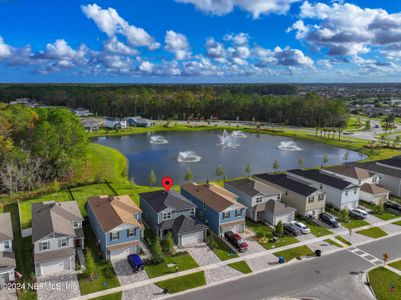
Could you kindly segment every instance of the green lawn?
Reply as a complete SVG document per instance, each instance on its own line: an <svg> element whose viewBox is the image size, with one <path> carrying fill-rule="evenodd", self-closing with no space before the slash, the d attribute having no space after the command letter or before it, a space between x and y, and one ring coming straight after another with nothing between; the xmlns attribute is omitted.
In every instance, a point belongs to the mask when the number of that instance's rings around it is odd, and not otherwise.
<svg viewBox="0 0 401 300"><path fill-rule="evenodd" d="M336 239L347 245L351 246L352 244L352 243L348 241L348 240L341 236L335 236Z"/></svg>
<svg viewBox="0 0 401 300"><path fill-rule="evenodd" d="M208 232L208 234L209 238L213 239L215 244L213 250L216 255L219 259L223 261L234 258L238 257L238 254L227 245L222 239L218 237L214 234L210 232Z"/></svg>
<svg viewBox="0 0 401 300"><path fill-rule="evenodd" d="M331 239L325 239L324 241L330 244L339 248L343 248L343 246Z"/></svg>
<svg viewBox="0 0 401 300"><path fill-rule="evenodd" d="M130 182L126 182L128 183L112 183L110 184L112 188L115 191L120 195L128 195L133 199L135 203L139 206L139 194L142 193L149 192L162 189L161 187L140 186ZM178 189L177 185L172 189Z"/></svg>
<svg viewBox="0 0 401 300"><path fill-rule="evenodd" d="M401 221L399 221L392 223L392 224L396 225L401 226Z"/></svg>
<svg viewBox="0 0 401 300"><path fill-rule="evenodd" d="M101 254L100 249L98 245L96 245L97 240L92 230L89 225L84 225L85 241L85 246L91 249L96 265L96 279L92 280L87 279L84 274L79 274L78 277L81 295L84 295L120 286L118 279L110 262L104 260Z"/></svg>
<svg viewBox="0 0 401 300"><path fill-rule="evenodd" d="M395 214L391 212L387 211L383 211L385 212L379 214L375 214L373 215L381 219L386 221L389 220L396 218L401 217L401 215Z"/></svg>
<svg viewBox="0 0 401 300"><path fill-rule="evenodd" d="M389 266L390 266L397 269L401 271L401 260L394 262L389 264Z"/></svg>
<svg viewBox="0 0 401 300"><path fill-rule="evenodd" d="M297 257L307 256L314 255L314 252L308 247L304 245L303 246L297 247L282 251L273 253L275 256L280 257L278 256L283 256L287 262Z"/></svg>
<svg viewBox="0 0 401 300"><path fill-rule="evenodd" d="M108 295L103 296L91 299L94 300L121 300L122 298L122 292L119 292L115 293Z"/></svg>
<svg viewBox="0 0 401 300"><path fill-rule="evenodd" d="M382 267L377 268L372 270L368 273L370 283L378 300L396 300L401 299L401 277L393 272ZM390 291L393 289L393 292Z"/></svg>
<svg viewBox="0 0 401 300"><path fill-rule="evenodd" d="M357 231L357 233L373 238L378 238L383 237L387 235L381 228L377 227L373 227L371 228L359 231Z"/></svg>
<svg viewBox="0 0 401 300"><path fill-rule="evenodd" d="M343 227L350 229L353 229L368 225L371 224L363 220L359 219L350 218L349 222L343 222L341 223Z"/></svg>
<svg viewBox="0 0 401 300"><path fill-rule="evenodd" d="M278 241L273 243L269 240L273 238L273 233L266 225L259 223L255 223L247 219L246 222L246 226L251 229L257 234L258 232L264 236L262 238L254 237L257 239L258 243L262 245L265 249L273 249L299 242L300 241L296 238L292 236L284 236L278 237Z"/></svg>
<svg viewBox="0 0 401 300"><path fill-rule="evenodd" d="M228 266L242 273L247 274L252 272L251 268L249 266L246 262L247 261L241 261L239 262L228 264Z"/></svg>
<svg viewBox="0 0 401 300"><path fill-rule="evenodd" d="M167 280L155 283L157 286L163 289L167 289L168 293L172 294L176 293L190 289L206 285L206 281L204 272L202 271L203 272L199 272Z"/></svg>
<svg viewBox="0 0 401 300"><path fill-rule="evenodd" d="M149 278L153 278L177 272L175 266L171 268L167 267L168 264L173 264L178 266L178 271L182 271L198 267L200 266L195 261L190 254L181 254L174 256L169 256L163 255L163 262L159 264L146 264L145 269L149 277Z"/></svg>

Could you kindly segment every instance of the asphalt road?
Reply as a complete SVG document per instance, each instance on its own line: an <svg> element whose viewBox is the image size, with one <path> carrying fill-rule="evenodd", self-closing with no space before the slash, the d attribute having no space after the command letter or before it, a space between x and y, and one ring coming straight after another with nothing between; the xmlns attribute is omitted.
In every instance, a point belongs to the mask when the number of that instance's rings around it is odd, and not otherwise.
<svg viewBox="0 0 401 300"><path fill-rule="evenodd" d="M350 300L371 299L363 286L361 278L364 271L373 266L373 264L346 250L344 250L316 259L310 260L297 264L266 272L223 284L214 286L197 291L174 297L174 299L189 299L193 300L216 299L221 300L228 299L232 300L239 299L237 300L269 299L279 297L290 297L309 298L329 300L339 300L348 299ZM401 257L401 234L369 243L359 248L381 259L384 253L389 253L390 259L395 259Z"/></svg>

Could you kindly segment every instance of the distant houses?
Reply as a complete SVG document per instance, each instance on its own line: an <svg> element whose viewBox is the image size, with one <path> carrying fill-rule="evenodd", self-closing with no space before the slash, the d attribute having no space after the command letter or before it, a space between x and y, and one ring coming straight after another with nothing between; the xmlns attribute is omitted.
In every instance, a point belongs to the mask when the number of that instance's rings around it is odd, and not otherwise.
<svg viewBox="0 0 401 300"><path fill-rule="evenodd" d="M94 114L92 113L91 113L89 109L83 108L75 108L77 109L72 109L72 111L76 116L81 117L86 117L91 116Z"/></svg>
<svg viewBox="0 0 401 300"><path fill-rule="evenodd" d="M140 117L141 116L137 116L135 117L127 117L127 121L129 126L138 127L150 127L154 125L155 124L154 121Z"/></svg>
<svg viewBox="0 0 401 300"><path fill-rule="evenodd" d="M128 125L127 120L122 118L115 118L109 117L105 119L104 124L105 127L111 129L126 129Z"/></svg>
<svg viewBox="0 0 401 300"><path fill-rule="evenodd" d="M89 132L98 131L102 123L99 119L88 117L90 118L82 118L81 121L82 125L84 126L85 130Z"/></svg>

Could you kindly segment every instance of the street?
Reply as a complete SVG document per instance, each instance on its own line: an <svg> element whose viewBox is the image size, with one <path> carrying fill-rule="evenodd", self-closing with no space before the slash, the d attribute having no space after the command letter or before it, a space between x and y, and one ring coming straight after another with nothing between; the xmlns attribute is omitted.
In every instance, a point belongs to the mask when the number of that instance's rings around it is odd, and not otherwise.
<svg viewBox="0 0 401 300"><path fill-rule="evenodd" d="M348 299L370 299L368 294L362 284L361 276L364 271L374 266L373 264L347 250L344 250L321 258L303 262L298 264L262 273L252 276L207 288L175 297L173 299L189 299L193 300L202 299L269 299L277 297L303 297L319 299L337 300ZM401 257L401 234L395 236L365 244L359 248L380 259L384 253L389 253L390 260Z"/></svg>

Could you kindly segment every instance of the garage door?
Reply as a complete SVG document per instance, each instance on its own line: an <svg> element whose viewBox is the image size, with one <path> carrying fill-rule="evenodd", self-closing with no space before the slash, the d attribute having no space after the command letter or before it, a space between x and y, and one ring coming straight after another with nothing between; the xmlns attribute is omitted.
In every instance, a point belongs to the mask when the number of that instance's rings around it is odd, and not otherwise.
<svg viewBox="0 0 401 300"><path fill-rule="evenodd" d="M231 231L235 233L242 233L244 230L244 225L242 224L238 224L236 225L225 227L223 227L221 228L222 236L225 232L230 231Z"/></svg>
<svg viewBox="0 0 401 300"><path fill-rule="evenodd" d="M65 269L65 261L63 260L64 261L59 261L42 263L40 266L41 270L40 274L43 276L46 275L51 275L51 274L63 272Z"/></svg>
<svg viewBox="0 0 401 300"><path fill-rule="evenodd" d="M0 285L7 283L8 283L9 279L9 274L7 273L5 274L0 274Z"/></svg>
<svg viewBox="0 0 401 300"><path fill-rule="evenodd" d="M200 232L199 232L183 235L181 237L181 245L184 246L188 246L196 244L204 241L204 232L202 231Z"/></svg>
<svg viewBox="0 0 401 300"><path fill-rule="evenodd" d="M120 260L125 259L129 256L128 255L135 253L134 248L130 247L128 248L122 248L110 251L110 260Z"/></svg>
<svg viewBox="0 0 401 300"><path fill-rule="evenodd" d="M277 224L280 220L283 224L286 223L290 223L288 222L292 221L290 217L287 215L283 216L277 216L276 219L276 224L274 225L278 225Z"/></svg>

